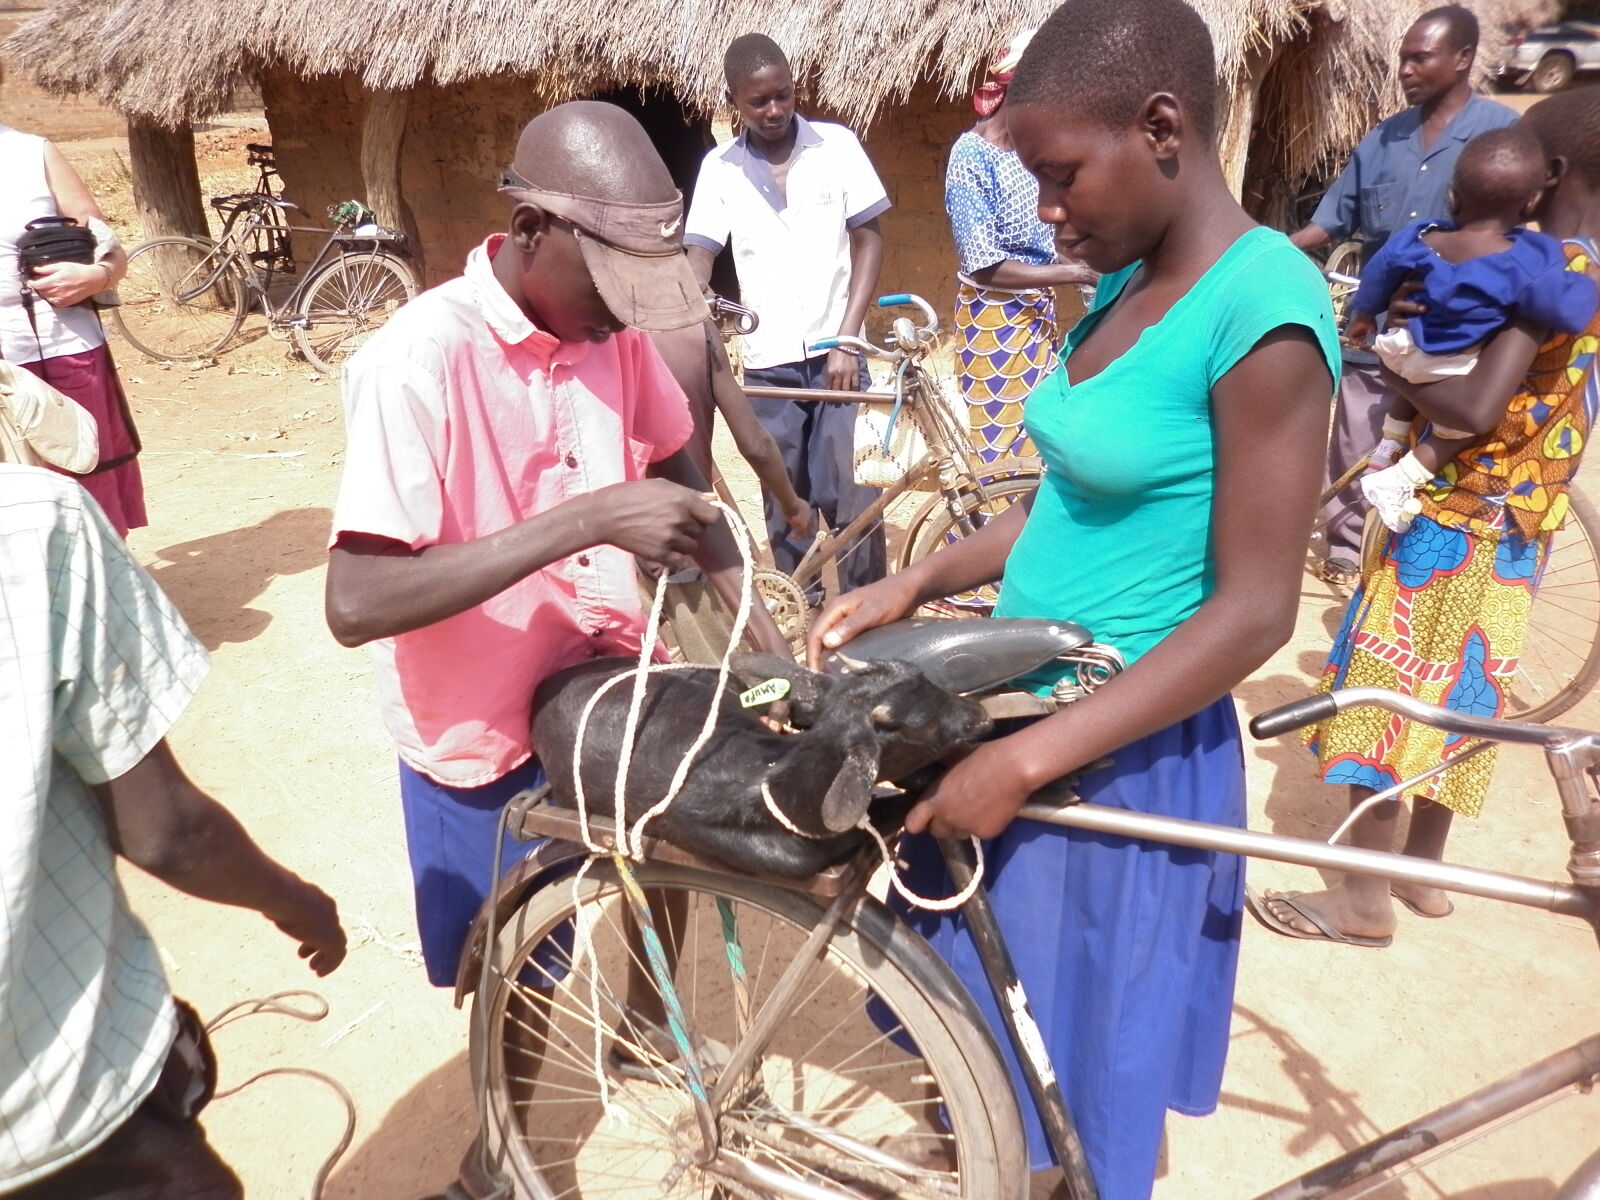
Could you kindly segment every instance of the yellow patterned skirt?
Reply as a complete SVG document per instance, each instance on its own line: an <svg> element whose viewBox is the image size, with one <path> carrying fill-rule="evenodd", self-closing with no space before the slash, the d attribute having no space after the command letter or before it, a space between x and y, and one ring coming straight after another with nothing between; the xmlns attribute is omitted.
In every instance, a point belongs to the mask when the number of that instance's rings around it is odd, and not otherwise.
<svg viewBox="0 0 1600 1200"><path fill-rule="evenodd" d="M1499 717L1521 650L1549 535L1528 542L1514 532L1476 532L1418 516L1405 534L1389 536L1377 564L1354 595L1317 690L1362 686L1385 687L1452 710ZM1323 781L1380 791L1429 769L1463 749L1468 741L1369 706L1341 713L1307 732L1306 741L1319 758ZM1491 748L1417 786L1412 794L1439 803L1465 816L1481 812L1493 771L1495 751Z"/></svg>
<svg viewBox="0 0 1600 1200"><path fill-rule="evenodd" d="M964 280L959 287L955 317L960 386L968 405L973 442L983 462L990 463L1004 455L1032 455L1037 452L1023 430L1023 404L1032 391L1056 368L1056 328L1053 294L1048 290L1020 293L980 288Z"/></svg>

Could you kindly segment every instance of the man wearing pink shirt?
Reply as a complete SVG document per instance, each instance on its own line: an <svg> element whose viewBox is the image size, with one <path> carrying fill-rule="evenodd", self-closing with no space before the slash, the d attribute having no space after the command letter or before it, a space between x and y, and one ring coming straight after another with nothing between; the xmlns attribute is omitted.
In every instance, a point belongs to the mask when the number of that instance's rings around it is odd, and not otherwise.
<svg viewBox="0 0 1600 1200"><path fill-rule="evenodd" d="M551 109L524 128L504 192L514 201L509 228L470 253L465 273L408 303L350 362L344 380L348 444L335 516L326 594L327 621L341 644L371 643L384 719L399 748L401 788L423 951L431 982L451 984L469 925L489 889L500 809L511 796L543 779L528 737L533 689L553 672L597 654L637 654L645 620L638 601L635 556L674 571L697 563L729 606L738 603L739 555L728 527L701 494L707 485L682 448L694 429L685 398L643 330L677 330L707 319L708 310L681 250L682 199L640 125L615 106L580 101ZM754 635L762 647L786 654L781 637L758 604Z"/></svg>

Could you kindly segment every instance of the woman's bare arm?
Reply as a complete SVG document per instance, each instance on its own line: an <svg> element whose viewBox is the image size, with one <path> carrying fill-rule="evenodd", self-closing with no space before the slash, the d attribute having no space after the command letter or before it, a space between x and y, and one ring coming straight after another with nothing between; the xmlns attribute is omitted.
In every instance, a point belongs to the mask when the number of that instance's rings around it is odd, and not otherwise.
<svg viewBox="0 0 1600 1200"><path fill-rule="evenodd" d="M1470 374L1424 384L1413 384L1385 369L1383 373L1387 383L1408 400L1427 418L1446 427L1484 435L1494 430L1502 420L1513 397L1521 390L1529 369L1548 331L1519 318L1491 339L1481 352Z"/></svg>
<svg viewBox="0 0 1600 1200"><path fill-rule="evenodd" d="M35 270L32 287L54 307L69 307L114 286L126 274L127 254L118 245L94 264L70 263L54 263ZM77 172L54 145L46 141L44 154L46 179L59 212L86 226L91 218L105 220L104 214Z"/></svg>

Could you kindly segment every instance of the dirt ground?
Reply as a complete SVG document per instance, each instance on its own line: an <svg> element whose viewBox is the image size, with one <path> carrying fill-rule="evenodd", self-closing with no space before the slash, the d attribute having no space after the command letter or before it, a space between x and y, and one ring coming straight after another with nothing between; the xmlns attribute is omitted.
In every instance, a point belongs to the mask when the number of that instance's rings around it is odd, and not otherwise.
<svg viewBox="0 0 1600 1200"><path fill-rule="evenodd" d="M255 916L191 901L129 871L127 889L162 946L173 987L208 1016L241 999L314 986L331 1010L319 1025L260 1015L217 1034L225 1087L273 1066L311 1066L343 1081L359 1109L354 1142L327 1188L332 1200L405 1200L445 1185L472 1128L464 1014L425 982L417 954L392 752L378 721L366 654L337 647L321 619L324 549L343 445L337 385L286 359L279 344L261 336L212 365L160 367L116 346L142 432L151 524L129 540L212 653L213 674L172 735L190 774L234 809L268 850L336 895L353 939L348 963L320 984L303 971L289 943ZM1286 941L1247 921L1228 1075L1216 1116L1171 1119L1159 1199L1247 1197L1415 1115L1600 1028L1600 956L1587 929L1567 919L1465 897L1448 920L1426 922L1402 911L1396 943L1383 953ZM1570 1097L1365 1195L1543 1200L1600 1139L1600 1100ZM213 1106L205 1123L258 1200L301 1196L343 1127L340 1106L320 1085L292 1077L270 1080ZM1535 753L1505 753L1487 816L1462 827L1451 848L1457 861L1562 879L1565 847L1553 790ZM44 99L13 78L0 93L0 121L56 137L132 241L124 148L114 118L91 104ZM1254 827L1324 837L1341 816L1343 794L1314 782L1306 756L1285 742L1247 747ZM1307 576L1296 638L1236 694L1245 715L1306 693L1341 611L1342 597ZM201 132L202 172L212 193L249 183L237 146L265 132L257 114L236 114ZM1255 886L1317 886L1311 872L1263 863L1251 869ZM1600 723L1600 704L1592 696L1568 718L1579 725ZM748 474L728 469L737 491L750 495Z"/></svg>

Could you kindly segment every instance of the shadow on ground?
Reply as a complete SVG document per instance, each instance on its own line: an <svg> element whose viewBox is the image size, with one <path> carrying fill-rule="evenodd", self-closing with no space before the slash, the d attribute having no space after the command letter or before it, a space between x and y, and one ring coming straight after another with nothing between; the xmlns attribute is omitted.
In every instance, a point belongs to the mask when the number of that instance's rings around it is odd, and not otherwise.
<svg viewBox="0 0 1600 1200"><path fill-rule="evenodd" d="M325 1189L326 1200L414 1200L441 1192L456 1179L458 1166L476 1130L468 1060L464 1051L432 1072L392 1105L375 1130L359 1129L360 1145L336 1168Z"/></svg>
<svg viewBox="0 0 1600 1200"><path fill-rule="evenodd" d="M324 565L331 514L325 507L284 510L255 525L161 548L149 570L182 613L197 637L211 651L226 643L243 643L259 635L273 620L269 613L249 606L278 576L298 574Z"/></svg>

